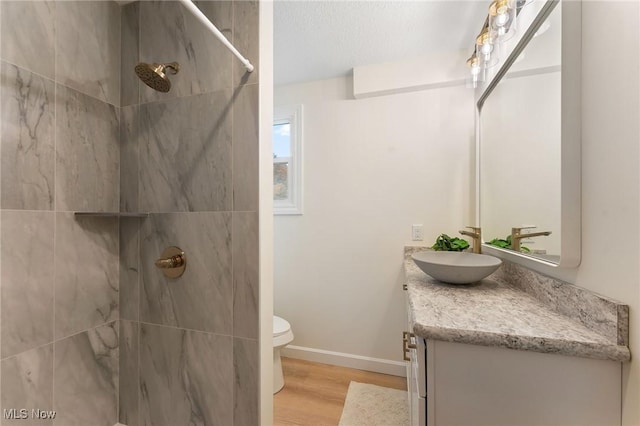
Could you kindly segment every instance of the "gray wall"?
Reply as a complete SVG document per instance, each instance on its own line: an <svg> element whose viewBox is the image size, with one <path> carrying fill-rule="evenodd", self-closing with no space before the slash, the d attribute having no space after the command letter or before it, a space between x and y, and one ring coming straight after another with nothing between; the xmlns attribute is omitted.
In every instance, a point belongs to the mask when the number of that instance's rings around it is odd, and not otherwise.
<svg viewBox="0 0 640 426"><path fill-rule="evenodd" d="M121 335L120 422L129 425L177 426L191 424L258 425L258 202L257 71L247 75L238 61L181 5L171 2L143 2L124 6L122 23L122 95L121 209L151 213L144 219L121 219ZM253 64L257 65L258 33L257 2L215 2L197 2L201 9ZM131 70L137 62L180 62L180 73L171 77L172 89L165 95L140 84ZM187 253L187 270L180 279L166 279L153 263L168 245L177 245Z"/></svg>
<svg viewBox="0 0 640 426"><path fill-rule="evenodd" d="M1 2L0 7L0 163L0 354L1 358L0 397L2 408L37 408L57 411L56 421L5 421L1 424L112 425L118 421L133 425L257 424L258 409L257 270L257 71L244 81L242 67L176 3L148 2L121 7L113 1L67 2ZM248 2L197 3L254 64L257 58L257 4ZM178 60L183 67L170 94L160 94L139 86L132 69L138 59L150 62ZM187 252L189 267L182 279L166 281L151 264L166 244L178 244ZM74 217L75 211L153 212L148 218Z"/></svg>
<svg viewBox="0 0 640 426"><path fill-rule="evenodd" d="M1 316L1 404L3 409L14 408L57 410L56 421L2 421L2 424L112 425L117 415L118 359L118 218L74 218L74 211L117 211L119 203L120 39L120 7L114 2L4 2L0 3L1 26L0 67L1 168L0 208Z"/></svg>

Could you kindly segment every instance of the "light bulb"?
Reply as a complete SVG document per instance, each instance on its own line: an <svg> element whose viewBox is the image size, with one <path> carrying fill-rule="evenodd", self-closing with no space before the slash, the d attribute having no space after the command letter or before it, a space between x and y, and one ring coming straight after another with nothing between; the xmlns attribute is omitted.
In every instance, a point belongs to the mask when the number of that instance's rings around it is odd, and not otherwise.
<svg viewBox="0 0 640 426"><path fill-rule="evenodd" d="M480 70L479 61L474 51L474 54L467 60L467 64L469 67L472 75L477 74L481 71Z"/></svg>
<svg viewBox="0 0 640 426"><path fill-rule="evenodd" d="M497 26L502 27L508 22L509 18L509 17L507 13L499 13L496 15L495 24Z"/></svg>
<svg viewBox="0 0 640 426"><path fill-rule="evenodd" d="M493 41L488 31L488 29L484 29L482 33L476 38L477 45L480 51L484 56L490 55L493 49Z"/></svg>
<svg viewBox="0 0 640 426"><path fill-rule="evenodd" d="M475 78L480 74L481 70L479 58L477 57L475 51L472 56L467 60L467 65L469 66L471 75Z"/></svg>
<svg viewBox="0 0 640 426"><path fill-rule="evenodd" d="M515 9L516 3L512 0L494 0L489 7L489 29L494 36L501 42L507 40L513 36L515 32L515 24L516 16Z"/></svg>
<svg viewBox="0 0 640 426"><path fill-rule="evenodd" d="M473 53L466 62L466 63L469 68L470 75L465 79L465 84L467 88L477 88L479 82L484 81L485 76L483 71L484 69L481 63L480 59L477 55L477 51L474 51Z"/></svg>

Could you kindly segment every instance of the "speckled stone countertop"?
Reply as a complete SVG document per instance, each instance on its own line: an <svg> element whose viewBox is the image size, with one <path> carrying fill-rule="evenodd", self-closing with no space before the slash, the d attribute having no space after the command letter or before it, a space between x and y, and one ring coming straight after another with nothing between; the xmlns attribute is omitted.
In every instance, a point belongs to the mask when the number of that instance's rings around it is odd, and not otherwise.
<svg viewBox="0 0 640 426"><path fill-rule="evenodd" d="M478 283L469 285L453 285L441 283L421 271L411 259L411 252L417 250L406 248L404 265L409 304L413 326L413 333L424 338L461 343L503 347L514 349L618 361L629 361L630 355L625 338L620 336L620 329L628 331L628 315L616 315L616 321L627 322L612 328L610 333L603 332L603 327L591 327L589 322L590 314L581 320L561 312L518 286L507 284L497 272ZM593 317L601 321L602 314L594 312ZM625 305L618 304L612 307L620 311ZM605 307L614 303L604 297ZM584 315L584 308L577 307ZM600 297L590 293L594 297Z"/></svg>

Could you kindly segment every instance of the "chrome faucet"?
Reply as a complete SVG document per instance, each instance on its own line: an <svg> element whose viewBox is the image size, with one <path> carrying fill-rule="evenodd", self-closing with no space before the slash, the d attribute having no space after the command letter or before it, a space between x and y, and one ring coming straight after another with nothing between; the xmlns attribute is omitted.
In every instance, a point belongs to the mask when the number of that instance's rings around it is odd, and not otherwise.
<svg viewBox="0 0 640 426"><path fill-rule="evenodd" d="M472 252L477 254L481 253L481 228L477 227L465 226L473 231L459 230L459 234L471 237L473 242Z"/></svg>
<svg viewBox="0 0 640 426"><path fill-rule="evenodd" d="M551 234L551 231L545 231L529 233L522 233L522 230L527 229L532 229L536 226L531 226L527 227L513 227L511 234L511 249L520 253L521 249L521 240L527 238L532 237L543 236L547 236Z"/></svg>

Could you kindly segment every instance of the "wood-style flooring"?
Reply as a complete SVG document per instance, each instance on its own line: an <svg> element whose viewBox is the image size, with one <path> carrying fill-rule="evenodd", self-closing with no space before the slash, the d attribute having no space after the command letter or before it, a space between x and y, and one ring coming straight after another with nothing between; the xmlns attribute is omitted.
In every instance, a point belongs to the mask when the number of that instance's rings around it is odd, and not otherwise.
<svg viewBox="0 0 640 426"><path fill-rule="evenodd" d="M338 426L350 381L372 384L397 389L406 390L406 379L401 377L311 362L283 357L282 361L285 386L278 394L274 395L274 426L292 425L301 426Z"/></svg>

